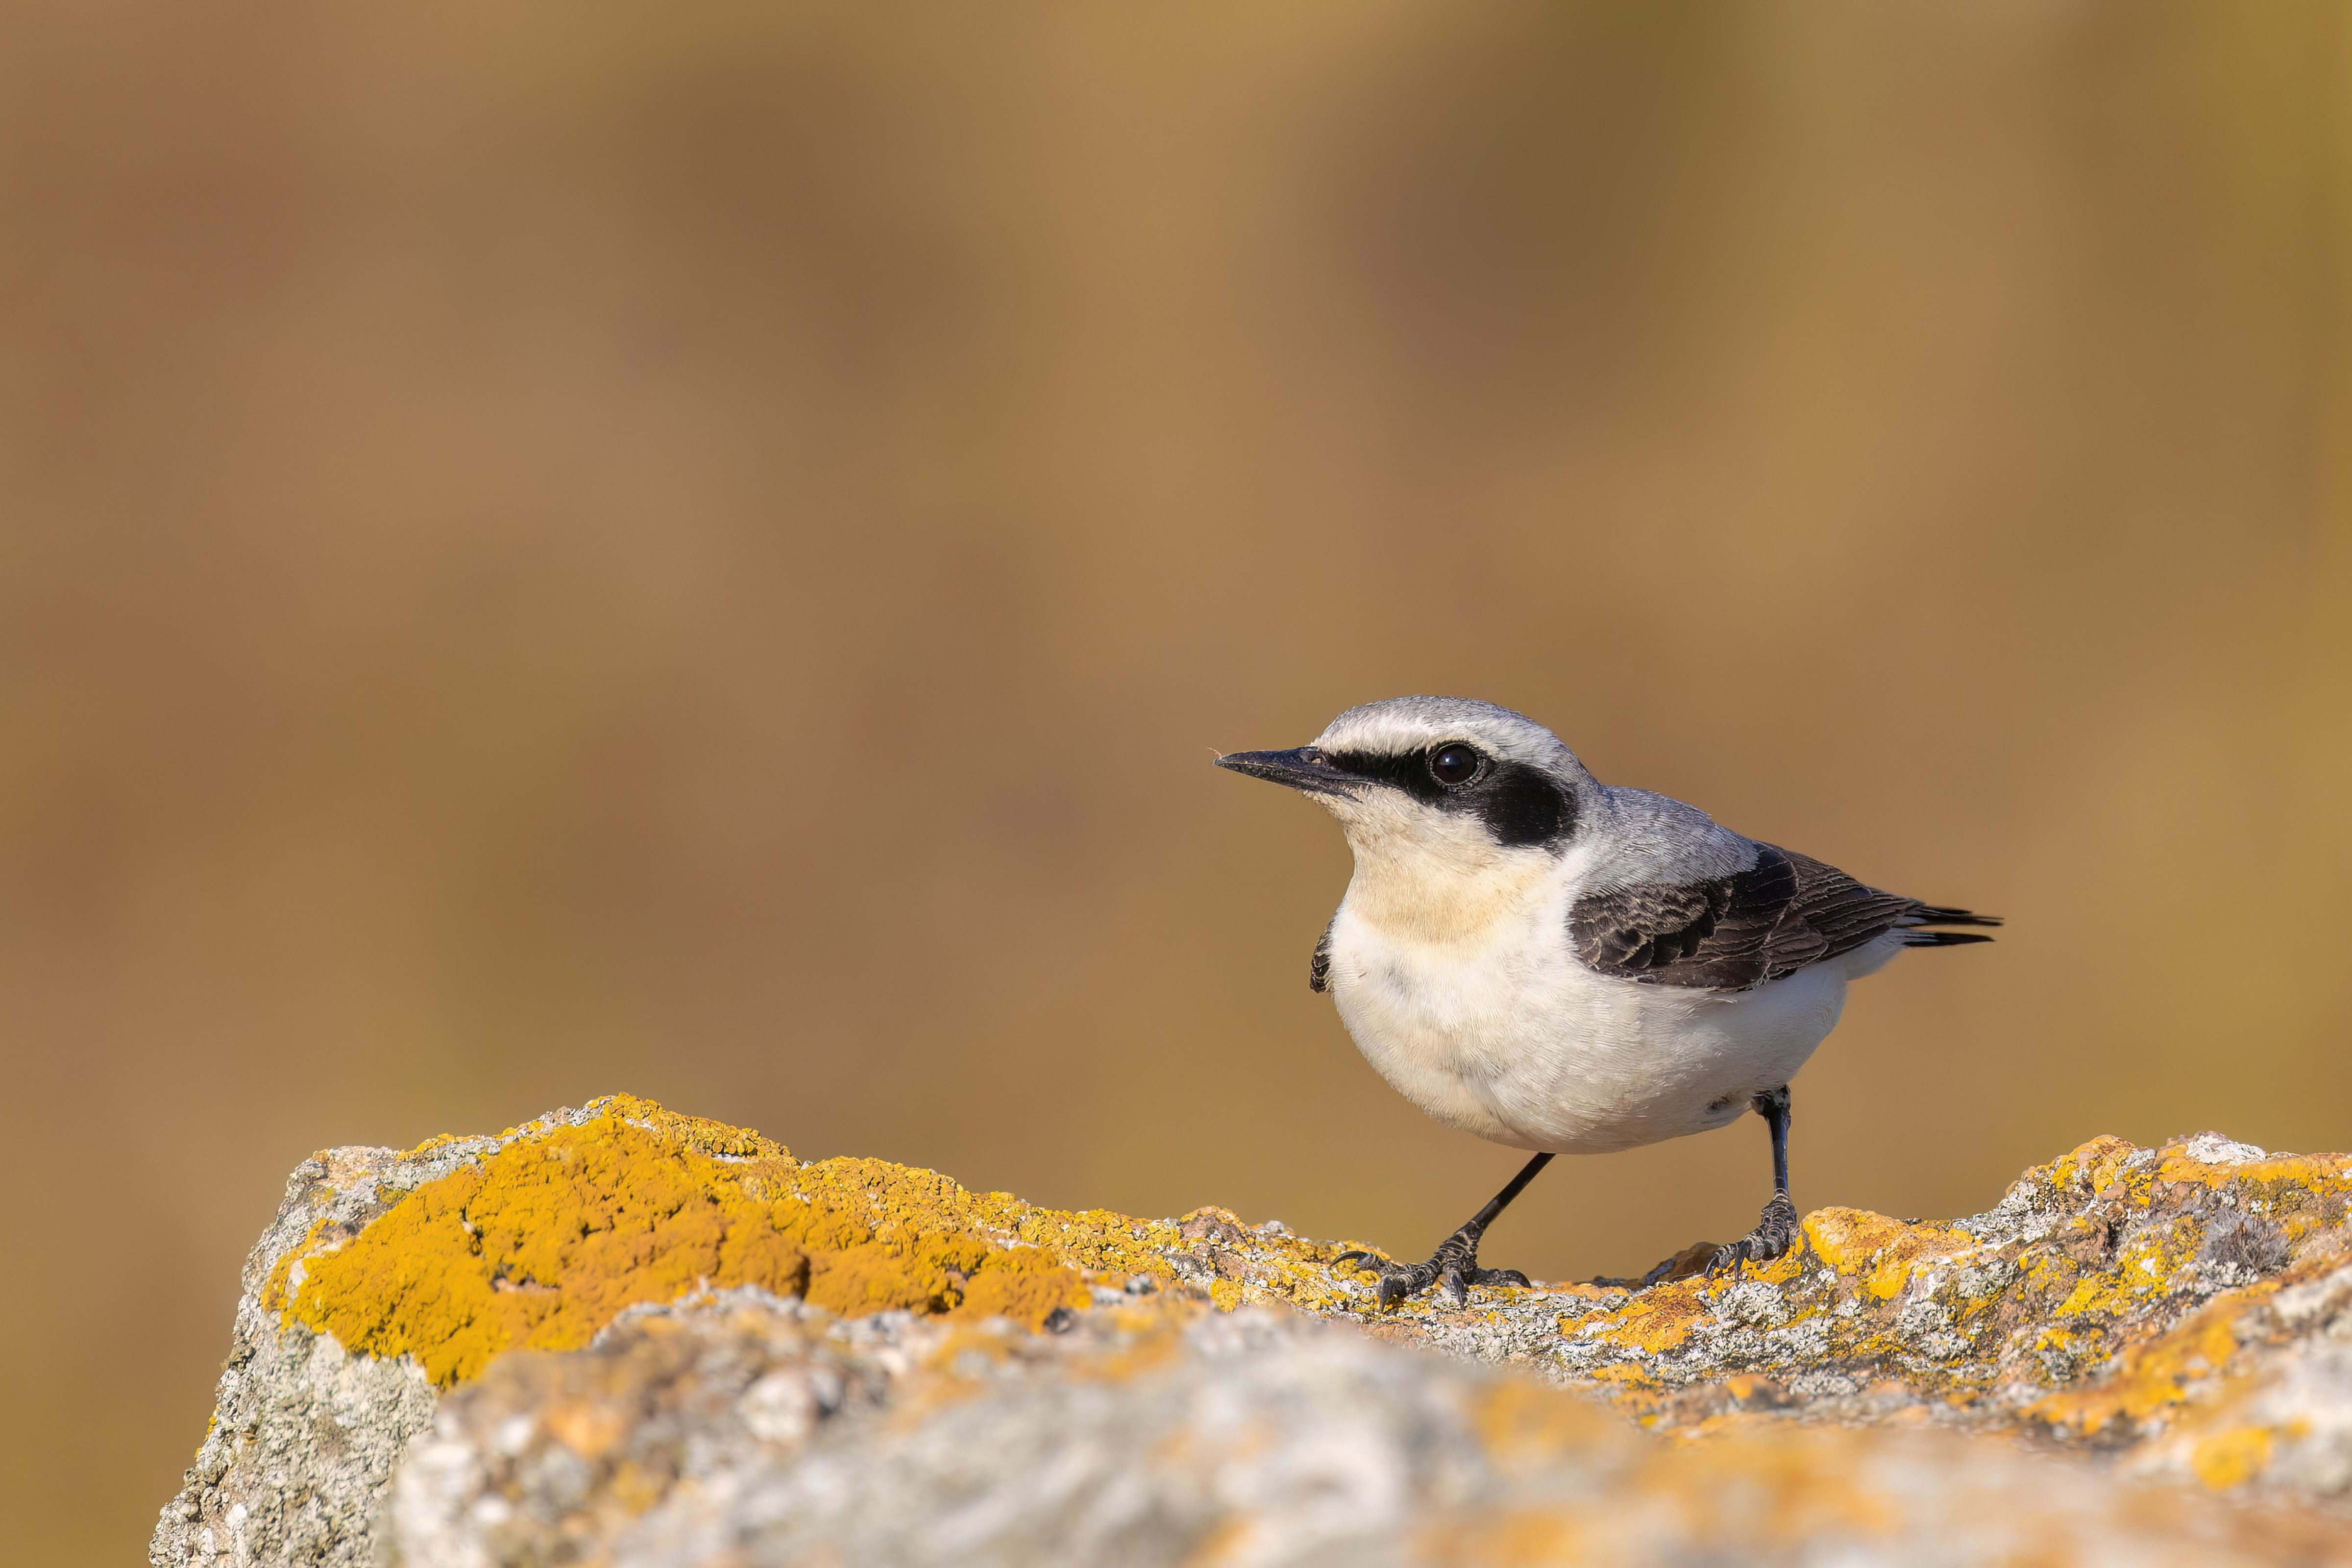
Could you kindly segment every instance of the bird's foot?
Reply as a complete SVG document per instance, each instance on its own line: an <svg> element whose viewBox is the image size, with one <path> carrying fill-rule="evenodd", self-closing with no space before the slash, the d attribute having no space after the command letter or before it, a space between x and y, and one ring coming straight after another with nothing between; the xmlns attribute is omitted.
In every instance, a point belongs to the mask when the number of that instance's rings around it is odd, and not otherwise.
<svg viewBox="0 0 2352 1568"><path fill-rule="evenodd" d="M1342 1253L1334 1260L1337 1267L1352 1267L1379 1275L1378 1303L1384 1310L1435 1286L1442 1303L1454 1308L1465 1303L1469 1289L1481 1286L1530 1287L1529 1278L1517 1269L1482 1268L1476 1261L1477 1235L1459 1230L1444 1241L1426 1263L1400 1264L1360 1250Z"/></svg>
<svg viewBox="0 0 2352 1568"><path fill-rule="evenodd" d="M1799 1232L1799 1218L1788 1193L1777 1191L1765 1206L1758 1226L1745 1237L1717 1249L1704 1269L1710 1280L1728 1268L1737 1279L1746 1261L1769 1262L1786 1255L1795 1244Z"/></svg>
<svg viewBox="0 0 2352 1568"><path fill-rule="evenodd" d="M1769 1262L1786 1255L1795 1244L1800 1226L1793 1203L1787 1194L1777 1193L1766 1206L1757 1227L1738 1242L1727 1245L1701 1241L1658 1263L1639 1278L1598 1277L1591 1283L1635 1291L1702 1275L1711 1279L1728 1268L1737 1279L1745 1261Z"/></svg>
<svg viewBox="0 0 2352 1568"><path fill-rule="evenodd" d="M1591 1282L1598 1286L1638 1291L1664 1283L1688 1278L1702 1273L1722 1247L1709 1240L1695 1244L1663 1260L1639 1277L1597 1277Z"/></svg>

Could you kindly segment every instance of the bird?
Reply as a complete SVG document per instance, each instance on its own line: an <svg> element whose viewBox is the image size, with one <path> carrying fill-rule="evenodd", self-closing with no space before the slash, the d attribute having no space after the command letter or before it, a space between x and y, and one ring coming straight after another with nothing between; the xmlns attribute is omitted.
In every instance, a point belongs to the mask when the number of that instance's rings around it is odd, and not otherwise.
<svg viewBox="0 0 2352 1568"><path fill-rule="evenodd" d="M1686 1248L1628 1285L1732 1270L1786 1256L1800 1232L1789 1183L1790 1082L1838 1021L1847 985L1908 949L1987 942L2000 918L1879 890L1816 858L1732 832L1696 807L1654 792L1601 784L1549 728L1509 708L1466 699L1408 695L1349 709L1305 747L1219 754L1216 766L1298 791L1335 817L1354 856L1346 893L1311 952L1309 987L1328 995L1361 1056L1403 1097L1440 1123L1534 1154L1509 1184L1421 1263L1399 1263L1363 1250L1340 1255L1342 1265L1376 1273L1382 1310L1429 1290L1458 1308L1475 1286L1528 1286L1523 1272L1481 1266L1477 1252L1487 1227L1557 1154L1619 1152L1723 1127L1753 1110L1769 1126L1774 1188L1756 1227L1736 1243Z"/></svg>

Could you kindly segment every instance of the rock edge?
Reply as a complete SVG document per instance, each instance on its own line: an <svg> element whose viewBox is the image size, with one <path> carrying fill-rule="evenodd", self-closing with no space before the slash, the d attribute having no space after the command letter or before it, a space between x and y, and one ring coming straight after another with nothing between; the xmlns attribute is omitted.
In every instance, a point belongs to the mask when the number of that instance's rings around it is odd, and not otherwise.
<svg viewBox="0 0 2352 1568"><path fill-rule="evenodd" d="M1480 1292L1460 1311L1420 1302L1376 1314L1370 1278L1332 1265L1341 1248L1206 1208L1176 1221L1046 1210L882 1161L803 1162L760 1136L616 1095L486 1138L438 1140L413 1151L329 1150L297 1167L278 1216L248 1258L213 1426L151 1543L151 1563L367 1563L464 1525L486 1562L531 1559L559 1537L584 1549L667 1519L677 1542L721 1526L665 1513L683 1470L647 1459L627 1485L595 1479L602 1454L630 1450L685 1373L646 1373L633 1405L540 1448L588 1467L569 1515L490 1461L467 1415L544 1366L635 1365L616 1344L644 1348L651 1312L767 1313L761 1334L800 1370L760 1396L798 1415L738 1410L748 1383L695 1417L744 1436L730 1483L782 1508L801 1460L777 1432L900 1398L898 1373L944 1356L1026 1367L1021 1399L1066 1398L1022 1345L1161 1343L1171 1382L1150 1406L1181 1427L1179 1385L1208 1399L1218 1379L1186 1336L1241 1308L1355 1326L1340 1352L1267 1330L1260 1384L1286 1356L1392 1358L1407 1347L1583 1391L1670 1440L1785 1447L1785 1458L1895 1425L1993 1434L2081 1457L2101 1473L2266 1503L2279 1522L2352 1499L2352 1158L2276 1155L2209 1133L2147 1150L2104 1137L2024 1173L1993 1210L1948 1224L1908 1223L1850 1209L1815 1210L1796 1253L1737 1280L1684 1280L1639 1294L1586 1285ZM466 1510L537 1497L529 1548ZM488 1491L425 1483L462 1448ZM1484 1409L1454 1373L1402 1373ZM1545 1463L1598 1463L1580 1437ZM417 1498L469 1499L455 1516Z"/></svg>

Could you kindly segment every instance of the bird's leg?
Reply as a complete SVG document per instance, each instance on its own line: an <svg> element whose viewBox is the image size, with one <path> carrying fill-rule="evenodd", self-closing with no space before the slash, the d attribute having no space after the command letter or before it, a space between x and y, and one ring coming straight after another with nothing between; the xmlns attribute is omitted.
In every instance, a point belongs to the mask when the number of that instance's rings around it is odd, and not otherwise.
<svg viewBox="0 0 2352 1568"><path fill-rule="evenodd" d="M1768 1121L1771 1134L1775 1187L1774 1194L1765 1206L1758 1226L1743 1239L1717 1249L1705 1269L1710 1279L1728 1267L1737 1278L1746 1260L1770 1261L1788 1254L1799 1233L1799 1219L1790 1194L1787 1146L1790 1115L1790 1096L1786 1085L1757 1095L1752 1101L1754 1109Z"/></svg>
<svg viewBox="0 0 2352 1568"><path fill-rule="evenodd" d="M1439 1246L1428 1262L1400 1265L1359 1250L1340 1254L1334 1263L1344 1266L1352 1262L1379 1273L1379 1302L1384 1308L1436 1285L1447 1305L1461 1306L1470 1287L1483 1285L1529 1286L1528 1278L1518 1270L1486 1268L1478 1265L1476 1252L1485 1231L1554 1156L1548 1152L1536 1154L1505 1188Z"/></svg>
<svg viewBox="0 0 2352 1568"><path fill-rule="evenodd" d="M1784 1086L1754 1095L1750 1104L1770 1127L1774 1162L1775 1193L1764 1209L1758 1226L1739 1241L1725 1247L1702 1241L1657 1264L1640 1278L1598 1278L1593 1283L1638 1290L1701 1274L1712 1279L1727 1267L1737 1274L1746 1260L1769 1261L1784 1256L1795 1243L1800 1225L1789 1191L1787 1141L1790 1117L1790 1091Z"/></svg>

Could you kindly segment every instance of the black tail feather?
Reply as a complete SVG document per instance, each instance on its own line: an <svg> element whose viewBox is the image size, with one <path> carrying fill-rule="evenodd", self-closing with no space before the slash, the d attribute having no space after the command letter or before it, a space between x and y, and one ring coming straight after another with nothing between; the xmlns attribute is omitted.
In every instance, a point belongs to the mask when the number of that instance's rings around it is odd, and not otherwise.
<svg viewBox="0 0 2352 1568"><path fill-rule="evenodd" d="M1965 909L1921 904L1901 922L1901 937L1906 946L1948 946L1991 942L1994 938L1985 934L1924 930L1916 928L1937 925L1999 927L2003 923L2000 917L1979 914Z"/></svg>
<svg viewBox="0 0 2352 1568"><path fill-rule="evenodd" d="M1920 925L1953 925L1988 927L1999 927L2004 923L2001 917L1977 913L1969 910L1948 907L1921 905L1910 918L1909 923Z"/></svg>

